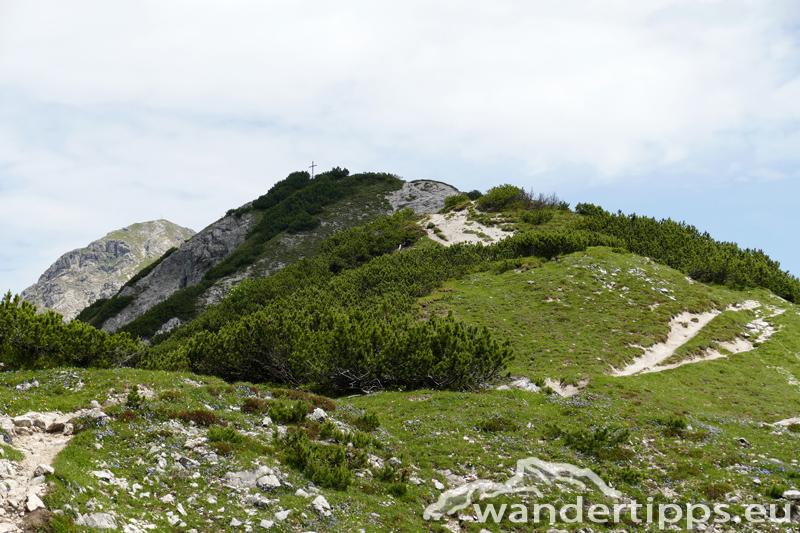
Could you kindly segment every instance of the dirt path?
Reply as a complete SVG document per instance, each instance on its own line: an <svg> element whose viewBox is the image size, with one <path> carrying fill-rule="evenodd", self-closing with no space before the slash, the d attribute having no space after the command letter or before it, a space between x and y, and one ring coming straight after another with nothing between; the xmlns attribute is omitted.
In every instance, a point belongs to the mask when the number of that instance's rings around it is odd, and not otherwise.
<svg viewBox="0 0 800 533"><path fill-rule="evenodd" d="M666 341L646 348L640 346L644 351L643 356L635 358L634 362L622 369L614 370L611 375L616 376L628 376L641 373L658 372L677 368L685 365L727 357L718 350L708 349L703 356L667 365L660 364L674 354L676 350L694 337L714 318L720 315L720 311L715 310L700 314L682 313L670 320L670 332ZM757 312L757 318L746 326L751 336L756 336L755 341L761 343L769 339L777 330ZM719 347L733 354L747 352L754 348L754 343L741 337L729 342L718 342ZM741 303L730 306L725 311L759 310L762 306L759 301L748 300ZM779 309L772 306L766 306L770 317L776 317L783 313L786 309Z"/></svg>
<svg viewBox="0 0 800 533"><path fill-rule="evenodd" d="M663 367L656 369L659 364L674 354L677 349L697 335L712 319L722 313L716 310L698 314L684 312L673 318L670 322L670 332L665 342L655 344L644 349L643 356L635 358L634 362L622 369L616 370L611 375L618 376L627 376L652 371L661 371Z"/></svg>
<svg viewBox="0 0 800 533"><path fill-rule="evenodd" d="M36 427L26 428L14 435L12 446L26 456L20 461L11 461L7 459L0 460L0 524L0 533L15 533L25 531L27 526L32 528L38 519L37 515L43 512L36 509L44 509L41 499L47 489L47 483L44 482L42 466L50 467L54 459L66 446L72 437L61 433L47 433Z"/></svg>
<svg viewBox="0 0 800 533"><path fill-rule="evenodd" d="M440 232L446 237L446 241L437 236L433 228L426 229L430 238L435 241L446 246L461 242L490 244L511 236L514 232L506 232L495 226L485 226L476 221L467 220L468 213L466 209L458 212L452 212L445 214L431 214L428 220L421 225L425 227L429 221L433 223Z"/></svg>

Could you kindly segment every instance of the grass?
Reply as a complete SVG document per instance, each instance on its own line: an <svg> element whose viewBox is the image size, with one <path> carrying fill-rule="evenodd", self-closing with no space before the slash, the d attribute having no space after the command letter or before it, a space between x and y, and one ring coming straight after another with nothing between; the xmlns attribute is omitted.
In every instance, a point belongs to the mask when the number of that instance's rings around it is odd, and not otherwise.
<svg viewBox="0 0 800 533"><path fill-rule="evenodd" d="M32 410L72 410L119 395L124 402L135 384L145 399L125 422L123 406L106 409L117 418L104 427L80 432L56 460L55 486L46 499L51 509L96 504L98 511L114 509L119 515L170 528L164 516L176 507L159 499L171 493L191 511L182 530L232 531L231 518L250 518L255 526L280 508L294 509L288 520L273 527L278 531L442 531L441 524L422 521L422 509L440 497L433 480L447 484L446 471L465 480L486 479L502 482L513 476L517 461L532 456L589 468L629 498L642 502L651 497L657 503L724 502L727 494L735 491L745 502L770 503L779 489L800 485L800 431L766 425L800 413L800 315L796 306L781 301L762 290L740 291L689 282L683 275L639 256L595 248L546 262L533 258L487 268L448 283L418 303L422 314L454 312L461 320L490 327L500 339L510 339L518 356L510 369L513 375L568 382L590 380L579 396L568 398L515 390L472 393L437 391L388 391L335 399L253 383L228 384L213 378L164 372L64 369L0 374L0 411L13 415ZM768 341L748 352L663 372L616 378L608 374L642 353L630 344L647 346L666 338L670 318L683 311L702 312L749 299L784 308L786 312L771 319L780 330ZM224 488L218 481L225 473L263 465L279 468L293 487L311 490L310 476L322 476L312 460L290 468L283 458L281 444L261 422L273 405L280 405L292 427L322 446L341 446L346 462L362 461L359 450L384 460L399 458L397 469L355 468L346 490L322 489L333 510L333 518L318 517L306 500L285 487L268 496L281 501L247 515L242 506L243 495ZM221 454L217 466L203 461L197 478L190 472L153 470L156 454L192 456L181 428L210 437ZM709 344L736 336L753 315L752 311L724 312L686 346L684 357ZM91 470L107 469L152 495L148 498L135 497L90 475ZM293 415L299 404L307 411L315 405L352 432L350 438L334 423L316 424ZM537 531L533 525L463 523L465 531ZM217 419L207 428L174 415L203 410ZM569 489L550 486L545 495L550 501L571 498ZM13 387L36 376L40 387L22 394ZM493 503L520 503L518 495L493 499ZM557 211L551 223L564 223L569 217ZM576 532L578 525L559 523L557 528ZM743 516L743 506L735 504L730 511ZM745 438L753 447L744 449L736 439ZM653 289L669 288L667 295Z"/></svg>

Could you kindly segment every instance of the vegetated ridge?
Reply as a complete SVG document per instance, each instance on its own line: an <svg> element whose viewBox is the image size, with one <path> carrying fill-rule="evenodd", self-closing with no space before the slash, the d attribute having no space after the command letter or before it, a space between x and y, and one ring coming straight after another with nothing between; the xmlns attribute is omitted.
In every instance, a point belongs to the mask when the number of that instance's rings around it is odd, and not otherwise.
<svg viewBox="0 0 800 533"><path fill-rule="evenodd" d="M244 280L224 298L145 346L124 333L109 335L83 324L87 345L98 347L90 358L76 359L60 320L46 322L7 296L0 322L3 356L13 371L0 374L0 410L12 416L0 421L12 444L22 435L76 434L43 476L53 484L41 504L57 514L46 519L55 530L71 531L112 523L129 531L153 529L319 531L568 531L655 531L674 523L679 529L780 531L800 521L800 309L796 304L798 281L762 253L718 242L685 224L610 213L583 203L574 210L555 196L537 196L508 184L486 191L447 196L437 216L401 210L331 234L314 251L263 278ZM534 522L531 505L573 503L580 496L585 504L620 505L621 518L605 526L556 514ZM701 516L692 524L657 506L712 504L728 511L727 521ZM19 509L37 501L16 488L4 508L16 526L32 514ZM774 519L756 523L746 518L750 505L774 506ZM475 503L506 507L496 523ZM50 426L55 410L69 414L69 427ZM649 523L634 508L635 503L656 505ZM34 324L46 335L34 338L13 325Z"/></svg>

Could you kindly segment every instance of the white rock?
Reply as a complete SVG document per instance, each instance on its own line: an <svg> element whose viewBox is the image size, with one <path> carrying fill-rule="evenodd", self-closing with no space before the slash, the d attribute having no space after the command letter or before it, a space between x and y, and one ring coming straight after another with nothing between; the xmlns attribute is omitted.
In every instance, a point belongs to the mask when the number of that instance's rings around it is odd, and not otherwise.
<svg viewBox="0 0 800 533"><path fill-rule="evenodd" d="M275 475L270 474L262 477L258 479L256 483L259 488L263 489L280 488L280 482Z"/></svg>
<svg viewBox="0 0 800 533"><path fill-rule="evenodd" d="M275 519L281 521L282 521L286 520L291 512L291 510L285 510L275 513Z"/></svg>
<svg viewBox="0 0 800 533"><path fill-rule="evenodd" d="M39 464L34 472L34 476L37 477L52 474L54 473L54 468L49 465Z"/></svg>
<svg viewBox="0 0 800 533"><path fill-rule="evenodd" d="M795 501L800 500L800 490L796 490L792 489L793 490L788 490L783 493L782 497L786 499Z"/></svg>
<svg viewBox="0 0 800 533"><path fill-rule="evenodd" d="M329 503L323 495L319 495L312 501L312 505L315 510L321 515L326 517L331 516L331 508Z"/></svg>
<svg viewBox="0 0 800 533"><path fill-rule="evenodd" d="M315 408L313 412L306 416L313 421L320 422L324 422L327 418L327 413L320 408Z"/></svg>
<svg viewBox="0 0 800 533"><path fill-rule="evenodd" d="M30 513L40 508L44 508L45 506L41 500L33 491L29 491L27 495L27 500L26 507Z"/></svg>
<svg viewBox="0 0 800 533"><path fill-rule="evenodd" d="M187 514L181 503L178 503L177 505L177 509L179 513L183 516L187 516Z"/></svg>
<svg viewBox="0 0 800 533"><path fill-rule="evenodd" d="M236 519L237 518L232 518L230 524L231 527L238 527L242 525L242 522Z"/></svg>
<svg viewBox="0 0 800 533"><path fill-rule="evenodd" d="M160 498L160 501L166 504L170 504L174 503L175 499L174 495L170 494L168 494Z"/></svg>
<svg viewBox="0 0 800 533"><path fill-rule="evenodd" d="M90 515L83 515L84 525L95 528L106 529L117 529L116 519L112 515L105 513L94 513Z"/></svg>
<svg viewBox="0 0 800 533"><path fill-rule="evenodd" d="M432 480L434 487L438 490L443 490L445 487L441 482L436 479L434 479Z"/></svg>
<svg viewBox="0 0 800 533"><path fill-rule="evenodd" d="M274 524L274 521L265 519L261 521L260 526L263 528L267 529L271 528Z"/></svg>
<svg viewBox="0 0 800 533"><path fill-rule="evenodd" d="M271 417L267 416L263 418L261 425L265 427L273 425L273 421L272 421Z"/></svg>

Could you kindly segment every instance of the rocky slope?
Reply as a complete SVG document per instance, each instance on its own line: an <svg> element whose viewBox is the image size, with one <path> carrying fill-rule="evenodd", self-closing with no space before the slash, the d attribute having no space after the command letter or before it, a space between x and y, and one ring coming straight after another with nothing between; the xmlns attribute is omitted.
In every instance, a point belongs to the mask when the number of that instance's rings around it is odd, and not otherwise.
<svg viewBox="0 0 800 533"><path fill-rule="evenodd" d="M179 250L168 257L149 274L130 287L124 289L119 296L134 296L134 300L117 314L104 322L101 328L108 332L114 332L134 320L177 291L198 284L209 269L218 264L235 250L245 239L258 220L252 212L239 215L231 214L219 220L182 245ZM443 207L444 198L460 192L452 186L439 182L427 180L420 180L405 183L402 188L357 206L348 201L330 206L327 211L329 219L323 220L317 229L292 235L286 234L276 240L275 251L288 259L269 255L250 267L218 281L201 300L202 306L217 303L245 278L265 276L281 268L293 260L303 257L301 252L293 253L290 249L300 250L308 247L310 241L315 241L350 226L368 216L380 214L391 214L399 209L410 208L420 213L434 213ZM176 319L165 323L168 327L177 325L180 321Z"/></svg>
<svg viewBox="0 0 800 533"><path fill-rule="evenodd" d="M208 269L216 265L236 249L245 239L255 220L253 214L245 214L239 217L233 215L224 217L203 230L188 241L182 244L178 250L165 259L149 274L130 287L126 287L119 296L135 296L133 302L102 326L105 331L112 332L136 318L152 307L180 289L197 284Z"/></svg>
<svg viewBox="0 0 800 533"><path fill-rule="evenodd" d="M49 309L61 314L67 319L73 319L83 308L101 298L108 298L114 295L120 287L140 270L172 248L180 245L188 238L196 234L193 230L179 226L166 220L158 220L136 224L114 231L82 248L71 251L63 255L41 275L37 283L24 290L21 295L23 299L37 306L39 310Z"/></svg>

